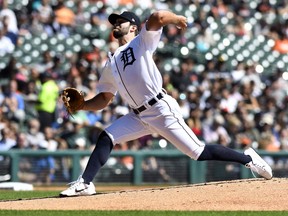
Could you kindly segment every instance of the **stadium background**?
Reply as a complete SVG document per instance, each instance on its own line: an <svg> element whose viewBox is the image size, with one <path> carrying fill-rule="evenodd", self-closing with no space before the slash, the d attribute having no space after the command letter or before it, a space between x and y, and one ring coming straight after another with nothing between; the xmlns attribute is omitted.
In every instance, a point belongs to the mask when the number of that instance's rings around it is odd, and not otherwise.
<svg viewBox="0 0 288 216"><path fill-rule="evenodd" d="M132 10L144 20L155 9L168 9L188 17L189 25L187 31L181 32L172 26L165 27L163 37L156 53L155 59L163 76L164 88L179 101L185 118L193 131L206 143L215 143L241 150L250 145L257 149L273 153L285 152L288 146L287 111L287 98L288 52L287 48L288 28L288 8L287 1L212 1L71 1L1 1L1 23L0 69L1 85L0 100L1 104L0 121L1 137L0 150L12 152L16 149L24 149L28 151L51 151L51 157L21 157L19 163L20 170L17 176L21 181L48 185L71 181L71 158L63 157L53 157L53 153L62 150L80 151L92 149L101 130L115 119L129 111L128 106L117 97L113 104L102 112L79 112L73 119L66 115L64 107L58 98L44 103L58 104L52 111L37 106L40 94L50 94L41 92L44 88L40 80L46 79L57 84L59 91L67 86L73 86L83 91L88 99L93 96L108 51L113 51L117 46L110 33L111 27L107 20L109 13L125 10ZM146 157L141 166L144 171L143 179L145 183L184 183L188 181L188 159L184 157L176 158L159 157ZM112 157L105 168L95 179L100 182L130 183L134 164L133 158L128 157ZM175 148L156 134L138 140L116 146L115 151L163 150L164 155ZM239 165L214 162L207 165L206 181L234 179L239 178ZM286 155L280 157L272 156L264 158L273 166L277 177L285 177L287 166ZM1 160L1 179L8 182L11 178L11 158L3 156ZM48 112L53 121L50 125L46 125L45 117ZM84 156L81 160L80 168L84 167L88 159Z"/></svg>

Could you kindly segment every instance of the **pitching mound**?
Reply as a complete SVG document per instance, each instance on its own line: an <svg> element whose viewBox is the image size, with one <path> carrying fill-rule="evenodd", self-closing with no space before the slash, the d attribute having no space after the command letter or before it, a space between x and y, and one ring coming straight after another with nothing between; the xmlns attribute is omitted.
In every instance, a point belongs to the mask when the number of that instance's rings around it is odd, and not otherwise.
<svg viewBox="0 0 288 216"><path fill-rule="evenodd" d="M271 180L254 179L218 182L164 188L133 190L113 192L86 197L52 198L0 202L0 209L35 210L204 210L284 210L288 210L287 193L288 195L288 179L284 178L275 178Z"/></svg>

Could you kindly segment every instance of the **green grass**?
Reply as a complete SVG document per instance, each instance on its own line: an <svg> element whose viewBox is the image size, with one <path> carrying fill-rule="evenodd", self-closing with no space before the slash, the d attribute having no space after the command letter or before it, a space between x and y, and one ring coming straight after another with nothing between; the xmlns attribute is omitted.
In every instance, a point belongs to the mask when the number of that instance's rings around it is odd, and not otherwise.
<svg viewBox="0 0 288 216"><path fill-rule="evenodd" d="M71 211L66 210L64 211L48 210L50 211L42 210L24 211L14 210L0 210L0 216L34 216L115 216L135 216L133 215L142 216L184 216L188 215L197 216L284 216L288 215L288 212L276 211L221 211L108 211L93 211L89 210L77 211ZM20 192L2 190L0 193L0 209L1 207L1 202L5 201L29 199L40 198L57 197L60 191L18 191Z"/></svg>
<svg viewBox="0 0 288 216"><path fill-rule="evenodd" d="M54 197L59 195L59 192L55 191L17 191L4 190L0 191L0 200L15 200L26 199L41 198L50 197Z"/></svg>

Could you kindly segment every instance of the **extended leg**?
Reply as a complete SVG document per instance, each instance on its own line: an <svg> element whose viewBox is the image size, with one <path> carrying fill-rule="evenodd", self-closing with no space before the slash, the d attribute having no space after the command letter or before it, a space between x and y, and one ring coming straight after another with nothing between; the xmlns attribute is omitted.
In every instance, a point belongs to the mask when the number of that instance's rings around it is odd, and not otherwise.
<svg viewBox="0 0 288 216"><path fill-rule="evenodd" d="M92 182L95 176L101 167L105 164L109 157L112 149L113 148L113 144L110 138L104 130L100 135L97 143L90 157L84 172L82 176L79 177L77 181L71 183L71 186L67 189L61 192L59 196L83 196L96 194L95 186L94 186L93 182Z"/></svg>
<svg viewBox="0 0 288 216"><path fill-rule="evenodd" d="M82 175L83 180L84 178L84 183L88 183L92 182L95 176L99 170L107 161L110 155L111 151L113 147L113 144L110 138L104 130L100 135L98 139L98 141L90 157L84 172Z"/></svg>
<svg viewBox="0 0 288 216"><path fill-rule="evenodd" d="M201 154L198 159L199 161L210 160L227 161L232 162L236 162L240 163L244 165L248 168L250 168L253 174L256 173L266 179L270 179L273 177L272 170L270 166L251 148L246 149L243 154L231 149L225 147L220 145L206 145L202 153Z"/></svg>
<svg viewBox="0 0 288 216"><path fill-rule="evenodd" d="M200 161L211 160L228 161L233 162L237 162L242 164L245 165L251 161L252 160L250 156L244 154L223 146L222 145L218 145L214 144L216 145L206 145L202 153L199 157L198 160Z"/></svg>

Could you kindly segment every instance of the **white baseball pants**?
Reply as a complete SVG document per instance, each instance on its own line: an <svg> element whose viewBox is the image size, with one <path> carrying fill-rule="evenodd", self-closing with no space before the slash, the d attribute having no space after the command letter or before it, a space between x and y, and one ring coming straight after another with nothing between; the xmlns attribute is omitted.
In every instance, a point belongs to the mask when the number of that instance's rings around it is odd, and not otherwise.
<svg viewBox="0 0 288 216"><path fill-rule="evenodd" d="M157 133L171 143L177 148L192 159L197 160L201 154L204 149L205 144L200 141L193 132L188 126L183 119L179 105L175 99L169 95L165 94L164 97L151 107L149 107L144 111L137 115L133 111L126 115L118 119L109 126L105 130L112 140L114 145L118 143L120 144L127 141L134 140L143 136L154 133Z"/></svg>

